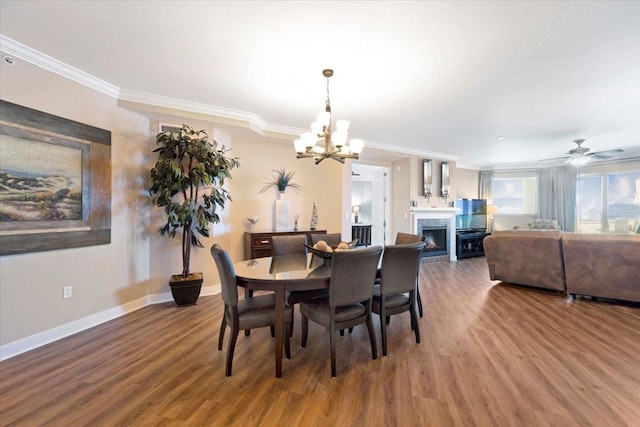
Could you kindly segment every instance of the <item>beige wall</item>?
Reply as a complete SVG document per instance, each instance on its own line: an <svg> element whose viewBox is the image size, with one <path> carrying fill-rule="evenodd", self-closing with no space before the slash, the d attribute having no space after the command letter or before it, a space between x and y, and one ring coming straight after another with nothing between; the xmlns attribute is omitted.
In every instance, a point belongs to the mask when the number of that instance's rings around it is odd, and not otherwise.
<svg viewBox="0 0 640 427"><path fill-rule="evenodd" d="M479 197L478 193L479 179L479 171L467 169L457 168L456 171L456 189L455 198L459 199L464 198L471 199Z"/></svg>
<svg viewBox="0 0 640 427"><path fill-rule="evenodd" d="M1 61L0 84L0 97L4 100L112 131L112 227L111 244L0 257L0 344L3 345L147 296L150 264L148 229L148 209L144 194L143 177L149 151L148 119L117 107L115 99L34 66L19 59L12 67ZM73 298L62 299L64 286L73 286Z"/></svg>

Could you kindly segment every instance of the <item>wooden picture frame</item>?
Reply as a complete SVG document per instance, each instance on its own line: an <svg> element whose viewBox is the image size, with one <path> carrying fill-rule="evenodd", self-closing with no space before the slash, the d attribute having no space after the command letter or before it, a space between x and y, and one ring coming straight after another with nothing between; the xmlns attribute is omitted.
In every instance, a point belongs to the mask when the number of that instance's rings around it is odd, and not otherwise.
<svg viewBox="0 0 640 427"><path fill-rule="evenodd" d="M111 243L111 132L26 107L0 100L0 215L0 255L7 255L106 244ZM69 167L63 164L68 161L75 164Z"/></svg>

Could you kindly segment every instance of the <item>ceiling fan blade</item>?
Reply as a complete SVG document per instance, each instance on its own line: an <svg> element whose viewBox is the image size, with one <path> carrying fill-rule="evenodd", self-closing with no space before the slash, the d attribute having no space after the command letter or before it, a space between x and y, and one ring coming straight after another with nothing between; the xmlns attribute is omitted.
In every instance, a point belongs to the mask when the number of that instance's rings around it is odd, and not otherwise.
<svg viewBox="0 0 640 427"><path fill-rule="evenodd" d="M591 154L587 154L587 156L592 157L598 159L610 159L614 157L613 155L608 155L600 153L589 153Z"/></svg>
<svg viewBox="0 0 640 427"><path fill-rule="evenodd" d="M614 149L610 150L605 150L592 153L592 155L597 155L612 156L616 154L624 152L624 150L622 149Z"/></svg>
<svg viewBox="0 0 640 427"><path fill-rule="evenodd" d="M565 156L563 157L552 158L546 159L542 159L538 161L542 162L551 161L556 161L565 159L569 159L570 157Z"/></svg>

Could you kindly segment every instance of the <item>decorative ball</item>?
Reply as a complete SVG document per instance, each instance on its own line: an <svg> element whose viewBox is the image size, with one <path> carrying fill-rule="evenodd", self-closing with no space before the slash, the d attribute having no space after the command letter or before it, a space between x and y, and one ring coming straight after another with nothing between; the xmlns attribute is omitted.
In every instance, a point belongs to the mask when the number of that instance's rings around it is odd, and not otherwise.
<svg viewBox="0 0 640 427"><path fill-rule="evenodd" d="M327 243L325 241L321 240L314 244L313 249L321 250L322 251L326 251L328 247Z"/></svg>

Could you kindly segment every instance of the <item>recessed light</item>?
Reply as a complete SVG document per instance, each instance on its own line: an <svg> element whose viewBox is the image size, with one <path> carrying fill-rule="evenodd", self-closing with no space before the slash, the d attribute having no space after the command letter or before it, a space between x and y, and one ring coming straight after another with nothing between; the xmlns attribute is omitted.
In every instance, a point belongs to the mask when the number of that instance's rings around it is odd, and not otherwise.
<svg viewBox="0 0 640 427"><path fill-rule="evenodd" d="M498 139L497 140L501 141L505 139L505 138L504 136L500 136L496 138Z"/></svg>
<svg viewBox="0 0 640 427"><path fill-rule="evenodd" d="M4 55L3 58L4 62L10 65L13 65L15 62L14 58L10 56L6 55Z"/></svg>

